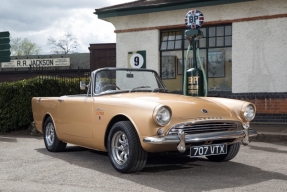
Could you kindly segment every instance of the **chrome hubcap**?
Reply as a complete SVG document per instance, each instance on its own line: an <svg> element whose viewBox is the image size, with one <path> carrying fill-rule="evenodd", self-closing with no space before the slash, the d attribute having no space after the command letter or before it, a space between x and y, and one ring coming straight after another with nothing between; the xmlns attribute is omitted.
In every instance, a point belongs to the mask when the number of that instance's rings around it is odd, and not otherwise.
<svg viewBox="0 0 287 192"><path fill-rule="evenodd" d="M119 131L120 132L117 132L113 135L111 143L112 151L112 155L114 160L120 165L124 164L128 160L129 154L129 145L128 140L126 136L123 132Z"/></svg>
<svg viewBox="0 0 287 192"><path fill-rule="evenodd" d="M54 142L55 132L53 124L51 122L47 124L45 134L45 139L48 146L54 145L53 144Z"/></svg>

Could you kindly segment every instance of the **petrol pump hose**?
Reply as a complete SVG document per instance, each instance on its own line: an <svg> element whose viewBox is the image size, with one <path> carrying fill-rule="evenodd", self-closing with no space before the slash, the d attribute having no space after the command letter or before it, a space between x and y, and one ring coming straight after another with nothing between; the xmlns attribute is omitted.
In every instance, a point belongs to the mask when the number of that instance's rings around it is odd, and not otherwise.
<svg viewBox="0 0 287 192"><path fill-rule="evenodd" d="M203 72L204 82L205 89L204 96L207 97L208 90L208 86L207 82L206 73L200 58L199 49L198 47L197 49L197 57L199 61L201 68Z"/></svg>
<svg viewBox="0 0 287 192"><path fill-rule="evenodd" d="M187 50L186 56L186 60L184 64L184 83L183 90L183 94L186 95L186 73L187 69L188 57L191 45L191 43L190 43Z"/></svg>

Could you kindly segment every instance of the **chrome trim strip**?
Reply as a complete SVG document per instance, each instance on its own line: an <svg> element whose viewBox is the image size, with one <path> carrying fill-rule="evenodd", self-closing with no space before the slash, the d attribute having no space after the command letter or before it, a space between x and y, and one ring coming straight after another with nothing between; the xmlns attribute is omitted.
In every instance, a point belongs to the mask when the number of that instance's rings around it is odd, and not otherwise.
<svg viewBox="0 0 287 192"><path fill-rule="evenodd" d="M241 138L243 139L246 135L244 132L244 130L240 131L230 132L219 132L207 133L199 134L185 135L185 143L190 143L208 141L212 140L231 139L236 139ZM169 144L178 143L181 141L178 135L168 135L164 137L147 137L143 139L143 142L153 144ZM254 130L250 130L248 131L249 137L253 137L257 136L257 132Z"/></svg>

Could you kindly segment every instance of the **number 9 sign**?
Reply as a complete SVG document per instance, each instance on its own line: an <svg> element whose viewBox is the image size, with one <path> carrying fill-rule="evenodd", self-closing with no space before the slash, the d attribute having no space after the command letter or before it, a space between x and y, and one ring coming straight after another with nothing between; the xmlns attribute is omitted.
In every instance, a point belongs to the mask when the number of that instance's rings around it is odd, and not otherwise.
<svg viewBox="0 0 287 192"><path fill-rule="evenodd" d="M137 53L135 54L133 54L130 59L130 64L132 68L140 68L142 67L144 63L144 59L142 55Z"/></svg>
<svg viewBox="0 0 287 192"><path fill-rule="evenodd" d="M200 11L196 10L192 10L188 12L185 17L185 24L188 28L192 29L196 29L200 28L204 21L204 17L202 13Z"/></svg>

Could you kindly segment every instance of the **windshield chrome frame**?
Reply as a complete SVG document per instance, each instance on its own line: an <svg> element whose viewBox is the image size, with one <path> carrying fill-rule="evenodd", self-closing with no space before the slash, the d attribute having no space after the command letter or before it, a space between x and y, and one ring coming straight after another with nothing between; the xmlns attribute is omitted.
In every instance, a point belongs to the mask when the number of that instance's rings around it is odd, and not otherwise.
<svg viewBox="0 0 287 192"><path fill-rule="evenodd" d="M105 71L141 71L152 72L155 76L155 78L158 84L158 86L163 88L166 90L167 90L166 87L156 71L151 69L132 68L125 68L109 67L105 67L107 68L102 68L92 71L91 74L90 82L88 87L87 96L97 96L109 94L115 94L115 93L116 92L109 93L98 93L100 94L95 93L94 89L95 85L96 76L98 72ZM118 93L121 91L117 91L116 93ZM125 90L124 92L126 92ZM89 93L90 91L90 95Z"/></svg>

